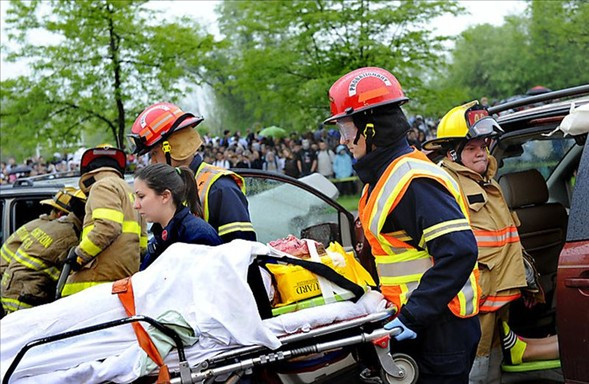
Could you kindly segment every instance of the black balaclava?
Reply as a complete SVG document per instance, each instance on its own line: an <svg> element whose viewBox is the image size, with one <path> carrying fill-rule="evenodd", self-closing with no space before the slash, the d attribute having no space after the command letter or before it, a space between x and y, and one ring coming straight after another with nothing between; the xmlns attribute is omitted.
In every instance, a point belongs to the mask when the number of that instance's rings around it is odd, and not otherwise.
<svg viewBox="0 0 589 384"><path fill-rule="evenodd" d="M354 142L357 143L360 134L364 134L366 139L366 149L369 154L372 150L372 144L378 147L389 147L405 136L410 126L403 112L398 104L388 104L382 106L369 109L352 115L354 123L358 129L358 134Z"/></svg>

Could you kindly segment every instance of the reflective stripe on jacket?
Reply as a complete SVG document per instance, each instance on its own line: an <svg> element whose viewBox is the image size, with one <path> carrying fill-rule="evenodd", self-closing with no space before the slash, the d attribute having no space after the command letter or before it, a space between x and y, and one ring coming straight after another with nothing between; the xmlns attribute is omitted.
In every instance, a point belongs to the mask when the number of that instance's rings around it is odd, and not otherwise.
<svg viewBox="0 0 589 384"><path fill-rule="evenodd" d="M30 232L41 224L50 220L47 215L41 215L40 217L29 222L20 227L13 233L9 236L0 249L0 275L4 273L6 269L14 257L16 252L22 243L26 241L30 241Z"/></svg>
<svg viewBox="0 0 589 384"><path fill-rule="evenodd" d="M368 186L365 187L359 204L360 217L367 239L370 243L377 267L383 294L399 308L407 302L412 291L416 289L422 276L434 263L425 243L435 238L454 231L470 230L466 205L457 183L442 170L434 164L421 152L414 151L396 159L389 165L368 197ZM424 230L423 237L419 240L420 250L406 242L406 236L403 232L385 233L381 232L387 218L402 198L410 183L414 178L428 178L436 181L446 188L455 199L463 213L465 218L440 223ZM463 287L457 295L447 306L457 317L470 317L478 314L480 291L478 284L478 270L476 266Z"/></svg>
<svg viewBox="0 0 589 384"><path fill-rule="evenodd" d="M7 313L20 309L47 303L54 299L55 286L60 274L59 268L67 255L69 249L78 243L78 234L82 224L75 215L71 214L54 220L40 220L38 225L34 228L29 228L28 241L23 242L16 252L13 259L3 275L1 284L2 304Z"/></svg>
<svg viewBox="0 0 589 384"><path fill-rule="evenodd" d="M76 249L78 256L86 262L80 270L70 275L62 293L63 296L70 295L97 284L118 280L129 276L138 271L141 251L146 249L147 245L146 226L144 221L133 207L134 195L130 187L116 172L101 167L94 176L96 180L90 189L86 205L86 211L80 243Z"/></svg>
<svg viewBox="0 0 589 384"><path fill-rule="evenodd" d="M220 222L219 218L213 221L210 212L210 206L209 195L212 186L221 176L228 176L232 178L240 190L245 195L246 191L244 179L235 173L226 169L218 167L202 162L196 171L196 181L199 198L202 205L204 220L213 225L221 237L233 232L254 232L254 229L248 217L248 221ZM245 215L248 216L247 207L243 208L246 210ZM224 209L231 209L229 206ZM215 224L219 224L217 228Z"/></svg>
<svg viewBox="0 0 589 384"><path fill-rule="evenodd" d="M499 185L493 178L497 168L497 163L493 156L489 156L489 165L484 177L478 173L460 164L444 159L441 165L459 184L467 200L470 216L471 225L476 238L479 251L478 261L481 275L480 281L482 290L481 312L491 312L499 309L510 302L519 298L521 294L519 288L526 286L525 273L522 256L522 249L514 218L507 205Z"/></svg>

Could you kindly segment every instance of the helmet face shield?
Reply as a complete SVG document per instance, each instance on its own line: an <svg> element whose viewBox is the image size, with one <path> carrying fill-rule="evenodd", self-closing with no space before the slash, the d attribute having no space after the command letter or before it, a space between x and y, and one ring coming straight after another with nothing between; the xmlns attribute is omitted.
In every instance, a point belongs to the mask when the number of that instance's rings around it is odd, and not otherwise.
<svg viewBox="0 0 589 384"><path fill-rule="evenodd" d="M352 117L341 118L336 120L336 124L339 130L342 141L352 141L355 139L358 130L353 121Z"/></svg>
<svg viewBox="0 0 589 384"><path fill-rule="evenodd" d="M466 137L467 141L468 140L476 138L489 137L494 137L498 136L503 133L503 129L499 125L492 117L486 116L477 121L469 127Z"/></svg>

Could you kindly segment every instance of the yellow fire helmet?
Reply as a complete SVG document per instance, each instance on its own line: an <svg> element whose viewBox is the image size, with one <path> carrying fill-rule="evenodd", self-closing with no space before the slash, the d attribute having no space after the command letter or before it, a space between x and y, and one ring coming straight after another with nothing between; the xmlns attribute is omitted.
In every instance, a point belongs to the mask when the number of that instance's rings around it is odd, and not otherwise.
<svg viewBox="0 0 589 384"><path fill-rule="evenodd" d="M46 199L39 202L42 204L49 205L56 209L57 209L66 213L70 213L72 209L71 204L73 198L78 199L85 203L86 201L86 195L79 189L71 187L65 187L58 191L55 196L51 199Z"/></svg>
<svg viewBox="0 0 589 384"><path fill-rule="evenodd" d="M438 150L452 146L458 141L467 141L476 138L494 138L500 135L503 131L493 117L489 116L487 109L480 105L476 100L469 103L451 109L441 120L437 129L437 137L424 143L422 147L426 150Z"/></svg>

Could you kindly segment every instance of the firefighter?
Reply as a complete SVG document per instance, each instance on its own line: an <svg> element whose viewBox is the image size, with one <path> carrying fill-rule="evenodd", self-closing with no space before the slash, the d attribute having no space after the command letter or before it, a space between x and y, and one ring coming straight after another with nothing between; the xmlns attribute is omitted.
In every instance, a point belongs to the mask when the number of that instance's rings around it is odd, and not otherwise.
<svg viewBox="0 0 589 384"><path fill-rule="evenodd" d="M80 244L70 250L67 260L74 272L69 277L62 292L63 296L71 295L92 286L125 278L138 271L141 253L145 251L147 246L146 224L134 208L134 193L123 177L126 163L125 153L120 149L104 145L86 150L81 157L79 186L88 196L85 208L85 214Z"/></svg>
<svg viewBox="0 0 589 384"><path fill-rule="evenodd" d="M1 257L0 260L0 276L3 274L11 261L16 251L20 246L22 242L29 237L31 231L43 222L52 220L69 213L63 200L70 200L65 193L68 192L74 192L76 188L66 187L62 190L59 190L55 196L51 199L40 200L40 204L51 206L50 212L40 215L39 218L33 220L26 223L10 235L0 250Z"/></svg>
<svg viewBox="0 0 589 384"><path fill-rule="evenodd" d="M86 197L83 192L72 188L68 190L60 190L52 199L40 201L44 204L54 206L53 215L45 215L24 225L12 235L2 249L2 255L10 255L10 261L2 276L1 290L2 306L6 313L47 303L54 299L56 283L59 277L59 269L66 257L70 248L78 243L84 212Z"/></svg>
<svg viewBox="0 0 589 384"><path fill-rule="evenodd" d="M338 79L328 91L332 116L324 122L337 124L341 135L340 143L346 145L357 160L354 168L365 185L359 204L359 217L376 263L382 294L399 309L398 316L384 326L387 330L398 327L401 332L394 337L398 343L394 350L407 352L415 358L419 366L421 383L467 383L480 335L480 328L477 315L480 290L477 283L478 273L476 267L477 251L476 242L468 221L468 208L455 181L420 152L408 145L406 134L410 127L400 106L407 101L400 84L392 74L380 68L369 67L355 70Z"/></svg>
<svg viewBox="0 0 589 384"><path fill-rule="evenodd" d="M132 132L129 136L132 149L134 154L143 155L149 153L151 163L166 163L173 166L188 166L195 174L199 199L203 208L203 218L216 229L223 242L227 243L234 239L256 240L256 235L250 219L247 200L245 196L245 184L242 177L228 170L205 163L197 152L202 143L200 136L194 127L203 121L203 117L184 112L176 105L169 103L156 103L145 109L137 118L132 127Z"/></svg>
<svg viewBox="0 0 589 384"><path fill-rule="evenodd" d="M520 288L527 287L521 245L517 229L516 216L510 212L498 182L494 179L497 169L497 160L487 152L491 141L503 132L498 123L488 115L486 108L473 101L450 110L440 121L437 131L437 138L424 143L424 149L434 151L444 156L441 165L458 183L466 197L469 210L471 225L477 241L479 251L478 260L482 293L480 307L481 339L478 346L476 358L470 376L470 383L499 383L501 379L501 365L502 355L500 346L501 330L496 326L502 321L508 321L508 304L521 296Z"/></svg>

